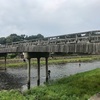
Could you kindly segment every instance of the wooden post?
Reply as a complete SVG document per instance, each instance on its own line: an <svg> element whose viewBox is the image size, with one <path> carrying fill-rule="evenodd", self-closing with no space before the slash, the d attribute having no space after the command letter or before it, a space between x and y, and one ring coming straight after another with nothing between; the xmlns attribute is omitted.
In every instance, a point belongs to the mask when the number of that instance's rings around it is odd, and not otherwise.
<svg viewBox="0 0 100 100"><path fill-rule="evenodd" d="M30 88L31 80L30 82L31 78L31 69L30 71L31 67L31 63L30 65L31 60L32 59L28 58L28 69L27 67L28 72L27 81L27 86L29 90Z"/></svg>
<svg viewBox="0 0 100 100"><path fill-rule="evenodd" d="M37 58L38 67L38 71L36 72L38 73L37 86L41 85L40 84L40 58L41 57Z"/></svg>
<svg viewBox="0 0 100 100"><path fill-rule="evenodd" d="M46 82L48 82L48 57L45 58L46 62Z"/></svg>
<svg viewBox="0 0 100 100"><path fill-rule="evenodd" d="M6 66L6 55L5 58L5 71L7 69Z"/></svg>

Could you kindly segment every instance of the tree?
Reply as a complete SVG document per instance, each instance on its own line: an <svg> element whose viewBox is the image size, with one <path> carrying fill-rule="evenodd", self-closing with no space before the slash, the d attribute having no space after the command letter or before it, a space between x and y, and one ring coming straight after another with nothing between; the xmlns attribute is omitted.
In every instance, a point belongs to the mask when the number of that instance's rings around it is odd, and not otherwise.
<svg viewBox="0 0 100 100"><path fill-rule="evenodd" d="M19 36L16 34L12 34L6 38L6 42L9 43L20 41L20 36Z"/></svg>
<svg viewBox="0 0 100 100"><path fill-rule="evenodd" d="M28 36L24 34L20 35L18 35L14 33L12 34L5 38L5 37L0 38L0 44L10 43L15 42L26 40L40 39L43 39L44 37L44 36L40 34Z"/></svg>
<svg viewBox="0 0 100 100"><path fill-rule="evenodd" d="M35 35L32 35L28 37L29 36L26 36L25 40L29 40L36 39L43 39L45 37L43 35L39 34Z"/></svg>
<svg viewBox="0 0 100 100"><path fill-rule="evenodd" d="M45 37L43 35L39 34L37 34L37 39L43 39Z"/></svg>
<svg viewBox="0 0 100 100"><path fill-rule="evenodd" d="M5 37L1 37L0 40L0 44L5 44L6 42L6 38Z"/></svg>
<svg viewBox="0 0 100 100"><path fill-rule="evenodd" d="M20 37L20 40L24 40L26 37L25 33L24 35L23 33Z"/></svg>

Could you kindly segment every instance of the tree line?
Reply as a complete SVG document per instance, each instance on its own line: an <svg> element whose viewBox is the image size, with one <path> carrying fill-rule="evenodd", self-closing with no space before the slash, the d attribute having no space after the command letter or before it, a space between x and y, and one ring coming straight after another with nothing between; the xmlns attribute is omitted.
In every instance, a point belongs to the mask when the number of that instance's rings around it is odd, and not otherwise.
<svg viewBox="0 0 100 100"><path fill-rule="evenodd" d="M5 37L1 37L0 40L0 44L3 44L15 42L27 40L38 39L43 39L45 37L41 34L40 34L28 36L24 34L20 35L18 35L14 33L12 34L8 35L10 36Z"/></svg>

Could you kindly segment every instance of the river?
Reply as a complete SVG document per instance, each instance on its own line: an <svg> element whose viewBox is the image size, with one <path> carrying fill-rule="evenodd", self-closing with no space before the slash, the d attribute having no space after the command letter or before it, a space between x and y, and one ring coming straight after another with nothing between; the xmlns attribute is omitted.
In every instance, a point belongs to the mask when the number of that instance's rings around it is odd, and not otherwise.
<svg viewBox="0 0 100 100"><path fill-rule="evenodd" d="M5 90L14 89L24 89L28 86L26 85L27 83L27 68L25 67L21 67L23 68L7 68L7 71L0 71L0 90L7 89ZM53 64L48 66L50 71L51 71L50 80L52 80L57 79L62 77L71 75L82 72L88 71L93 69L100 68L100 61L95 61L93 62L89 62L81 63L80 67L79 64L80 63L69 63L57 65L53 65ZM35 67L31 66L31 87L36 86L37 82L37 67ZM40 79L42 86L45 81L45 66L42 66L41 69L40 74L41 72L40 76L41 74L41 81Z"/></svg>

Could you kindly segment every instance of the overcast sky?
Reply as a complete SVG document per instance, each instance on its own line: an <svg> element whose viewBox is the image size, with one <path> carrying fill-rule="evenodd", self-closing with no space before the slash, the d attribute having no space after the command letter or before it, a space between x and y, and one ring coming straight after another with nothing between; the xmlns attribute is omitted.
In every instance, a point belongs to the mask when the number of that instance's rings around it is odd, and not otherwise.
<svg viewBox="0 0 100 100"><path fill-rule="evenodd" d="M5 37L13 33L15 33L19 35L23 34L30 35L35 35L39 33L45 36L45 37L50 36L52 36L66 34L77 32L87 31L94 30L99 30L100 28L100 0L0 0L0 37Z"/></svg>

